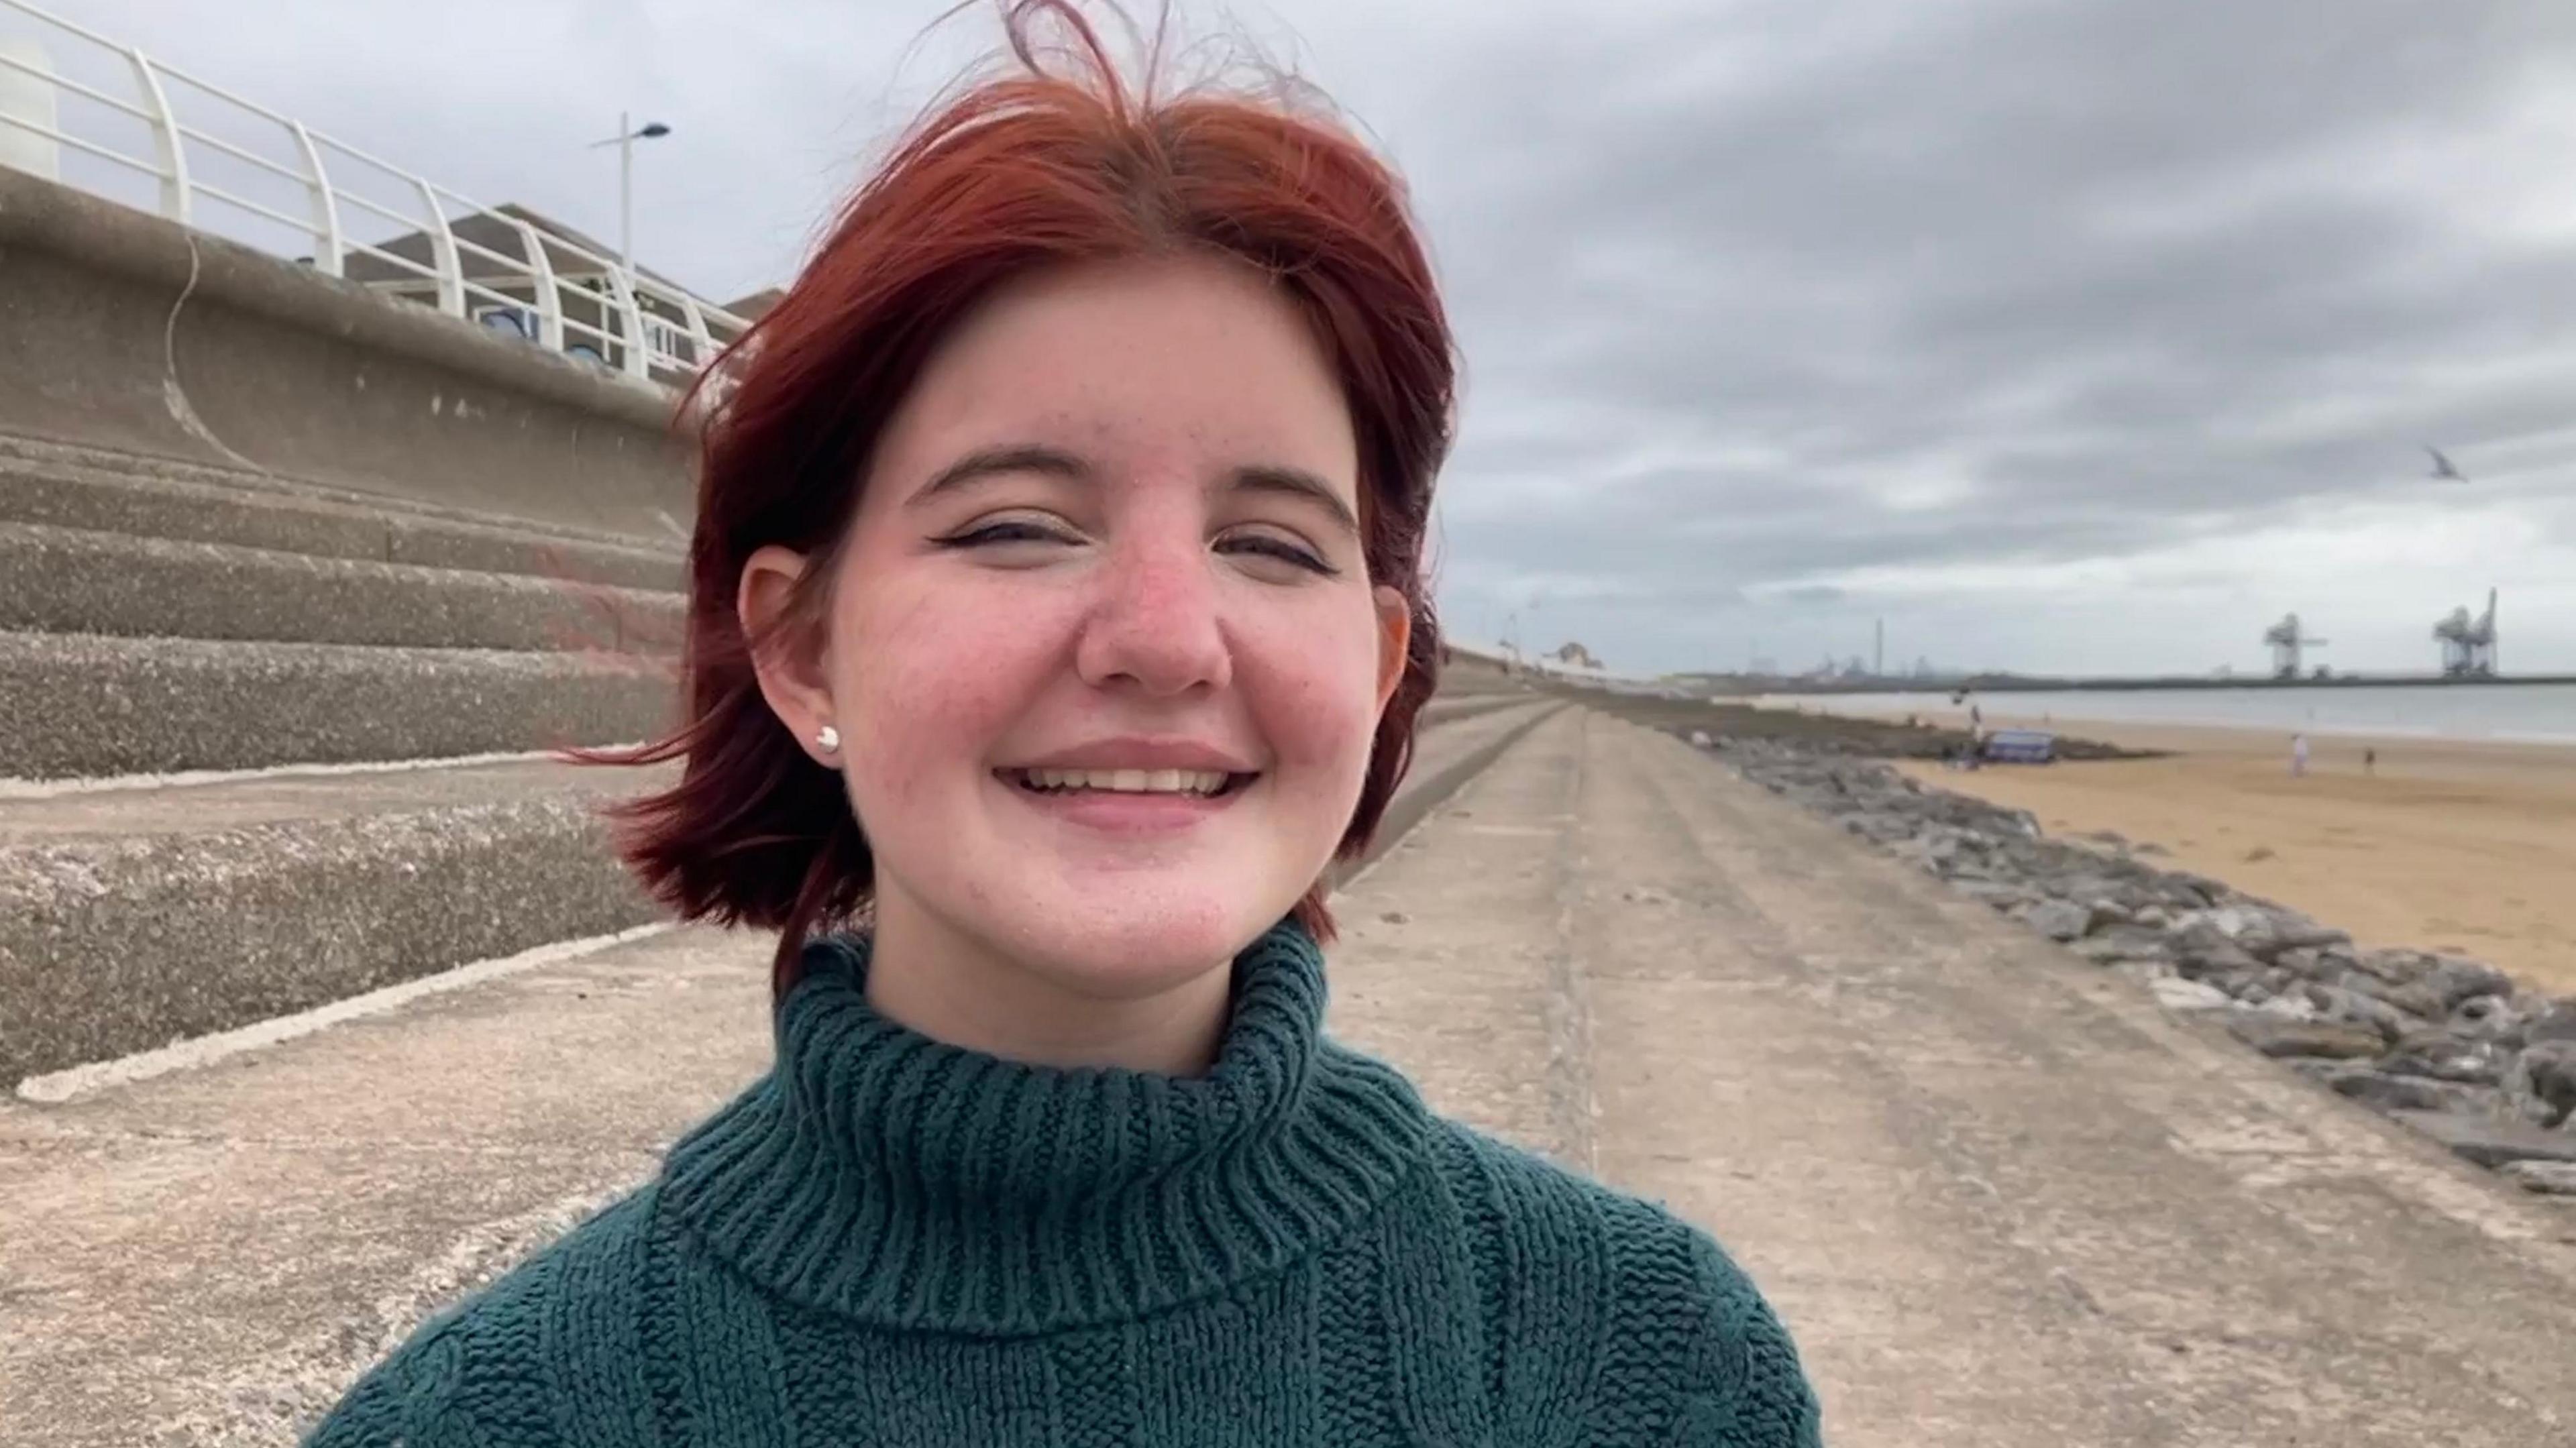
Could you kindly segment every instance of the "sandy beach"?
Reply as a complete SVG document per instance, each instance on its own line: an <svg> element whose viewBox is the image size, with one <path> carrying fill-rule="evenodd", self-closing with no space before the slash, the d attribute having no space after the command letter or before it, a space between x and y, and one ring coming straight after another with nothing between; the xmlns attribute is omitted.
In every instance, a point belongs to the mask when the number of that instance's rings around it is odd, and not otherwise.
<svg viewBox="0 0 2576 1448"><path fill-rule="evenodd" d="M2312 736L2308 775L2291 778L2289 735L2280 732L2062 721L2052 728L2132 748L2174 751L2170 757L1958 772L1920 763L1900 765L1924 781L2031 811L2054 833L2108 830L2166 852L2172 862L2299 909L2370 944L2457 950L2492 962L2552 993L2576 991L2576 747L2399 738ZM2376 773L2365 773L2364 750L2377 751ZM1989 724L2031 723L1997 713Z"/></svg>

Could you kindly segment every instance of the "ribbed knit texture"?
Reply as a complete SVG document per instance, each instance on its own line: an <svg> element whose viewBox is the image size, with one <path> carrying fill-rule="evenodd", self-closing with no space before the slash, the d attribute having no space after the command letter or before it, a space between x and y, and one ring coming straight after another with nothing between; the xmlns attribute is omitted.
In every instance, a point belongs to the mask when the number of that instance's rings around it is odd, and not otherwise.
<svg viewBox="0 0 2576 1448"><path fill-rule="evenodd" d="M644 1448L814 1448L837 1444L1154 1445L1632 1444L1794 1448L1817 1442L1816 1406L1788 1337L1759 1295L1714 1243L1669 1214L1431 1115L1398 1072L1323 1037L1324 963L1308 935L1285 922L1235 961L1231 1015L1216 1064L1206 1077L1032 1067L941 1044L879 1016L865 1003L866 940L839 936L809 946L805 977L779 1009L774 1070L675 1146L660 1177L431 1323L361 1380L308 1441L315 1448Z"/></svg>

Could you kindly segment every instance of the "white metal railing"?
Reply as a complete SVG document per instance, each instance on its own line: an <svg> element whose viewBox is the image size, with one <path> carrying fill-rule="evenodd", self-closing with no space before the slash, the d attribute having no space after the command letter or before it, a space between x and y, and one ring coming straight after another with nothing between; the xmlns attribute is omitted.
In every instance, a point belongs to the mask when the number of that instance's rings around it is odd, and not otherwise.
<svg viewBox="0 0 2576 1448"><path fill-rule="evenodd" d="M303 260L325 275L343 277L634 375L670 381L694 375L749 326L746 321L519 213L488 207L21 0L0 0L0 163L63 181L185 224Z"/></svg>

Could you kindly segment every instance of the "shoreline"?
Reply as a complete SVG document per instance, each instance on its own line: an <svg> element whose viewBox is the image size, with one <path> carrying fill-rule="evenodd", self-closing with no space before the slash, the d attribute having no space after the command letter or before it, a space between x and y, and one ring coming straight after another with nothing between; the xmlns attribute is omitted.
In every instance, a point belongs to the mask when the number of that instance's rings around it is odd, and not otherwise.
<svg viewBox="0 0 2576 1448"><path fill-rule="evenodd" d="M2287 730L2067 721L2087 739L2160 754L2152 758L1958 770L1899 760L1895 766L1926 785L2030 811L2051 834L2077 836L2109 831L2161 855L2169 865L2202 873L2345 930L2365 945L2447 950L2486 959L2548 991L2576 991L2576 811L2576 744L2311 732L2308 774L2291 777ZM2060 727L1997 712L1989 727ZM2364 773L2364 751L2376 749L2376 770Z"/></svg>
<svg viewBox="0 0 2576 1448"><path fill-rule="evenodd" d="M2340 739L2360 743L2450 744L2576 750L2576 730L2448 730L2435 726L2377 725L2326 720L2271 721L2191 716L2092 715L2059 709L2040 710L2018 707L2014 693L1974 693L1970 701L1983 709L1989 727L2030 727L2076 737L2110 741L2112 731L2183 731L2281 736L2304 732L2314 739ZM1969 705L1948 703L1947 696L1925 696L1933 701L1902 706L1888 703L1855 706L1836 702L1833 696L1771 696L1746 702L1767 712L1886 721L1912 717L1941 728L1966 728Z"/></svg>

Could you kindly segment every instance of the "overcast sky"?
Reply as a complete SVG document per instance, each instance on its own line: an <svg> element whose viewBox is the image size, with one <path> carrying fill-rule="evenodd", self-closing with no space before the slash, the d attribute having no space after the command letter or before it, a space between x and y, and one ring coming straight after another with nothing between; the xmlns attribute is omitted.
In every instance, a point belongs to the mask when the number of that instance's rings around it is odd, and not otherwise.
<svg viewBox="0 0 2576 1448"><path fill-rule="evenodd" d="M1467 358L1462 442L1441 483L1439 599L1456 636L1583 642L1622 671L1739 667L1757 651L1792 667L1868 651L1884 617L1889 661L2079 673L2260 668L2262 628L2295 608L2346 669L2429 668L2435 617L2498 586L2507 667L2576 671L2576 4L2568 0L1590 0L1242 0L1225 10L1183 2L1194 35L1245 38L1325 89L1410 178ZM584 149L629 109L674 131L638 151L637 256L720 300L785 278L884 137L1000 33L982 8L923 36L942 5L894 0L447 0L432 11L325 0L48 0L55 9L483 201L521 201L609 239L618 226L614 152ZM2423 442L2446 449L2472 482L2431 483Z"/></svg>

